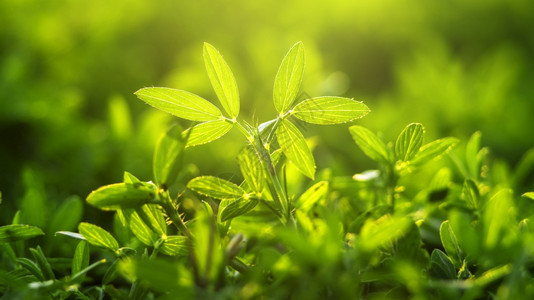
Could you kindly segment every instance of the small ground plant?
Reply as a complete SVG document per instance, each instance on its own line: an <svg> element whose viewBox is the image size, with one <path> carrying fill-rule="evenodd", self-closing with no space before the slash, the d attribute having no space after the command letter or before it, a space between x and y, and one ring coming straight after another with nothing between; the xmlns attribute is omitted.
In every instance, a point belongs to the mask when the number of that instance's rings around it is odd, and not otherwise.
<svg viewBox="0 0 534 300"><path fill-rule="evenodd" d="M312 152L295 121L323 125L344 124L367 115L370 109L361 102L337 96L323 96L297 101L304 69L304 49L302 43L296 43L285 56L275 78L273 96L277 117L258 125L239 120L240 102L238 88L232 72L219 52L209 44L204 44L204 60L209 78L222 108L190 92L162 87L143 88L136 92L137 97L156 108L197 124L185 130L176 124L162 135L153 154L153 181L143 181L126 171L122 182L100 187L87 196L87 203L103 211L113 211L113 233L95 224L79 222L76 232L62 230L55 232L24 224L19 213L12 224L0 227L1 264L0 289L5 298L111 299L357 299L429 299L519 299L534 295L532 271L534 237L531 222L534 214L533 193L515 196L510 183L496 180L509 175L504 169L490 169L486 149L480 147L481 134L476 132L459 151L451 151L460 141L452 136L425 143L423 124L407 124L394 142L386 143L375 133L359 125L350 126L349 131L359 149L377 163L378 169L365 171L348 178L325 171L317 172ZM183 163L183 154L189 148L211 142L235 128L244 135L246 141L237 155L242 181L236 182L214 176L191 177ZM39 246L25 250L28 240L42 235L46 232L79 240L70 258L49 258ZM303 193L294 193L287 177L298 172L311 180ZM424 188L412 189L419 173L430 176ZM66 218L79 203L75 198L58 218Z"/></svg>

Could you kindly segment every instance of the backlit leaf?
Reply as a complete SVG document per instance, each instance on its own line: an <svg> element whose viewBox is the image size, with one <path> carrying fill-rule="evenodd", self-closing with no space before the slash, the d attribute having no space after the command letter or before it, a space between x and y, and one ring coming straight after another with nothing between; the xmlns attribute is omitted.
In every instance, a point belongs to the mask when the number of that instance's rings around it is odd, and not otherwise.
<svg viewBox="0 0 534 300"><path fill-rule="evenodd" d="M171 256L183 256L187 255L188 251L188 241L187 237L183 236L179 236L173 235L171 236L167 236L165 240L159 249L159 251L160 251L165 254Z"/></svg>
<svg viewBox="0 0 534 300"><path fill-rule="evenodd" d="M188 188L203 195L204 195L218 199L236 199L241 197L246 193L243 189L235 184L226 180L217 177L211 176L200 176L202 177L197 177L191 180L187 185Z"/></svg>
<svg viewBox="0 0 534 300"><path fill-rule="evenodd" d="M369 113L369 108L361 102L352 99L340 97L330 97L318 97L302 101L295 106L292 112L294 116L304 121L309 123L326 125L327 124L336 124L345 123L362 117Z"/></svg>
<svg viewBox="0 0 534 300"><path fill-rule="evenodd" d="M175 125L164 134L162 136L156 145L153 160L153 168L154 178L158 186L167 187L173 184L177 177L182 165L183 150L185 146L185 141L182 135L182 127Z"/></svg>
<svg viewBox="0 0 534 300"><path fill-rule="evenodd" d="M221 137L227 133L234 125L224 120L216 120L195 125L195 126L187 130L183 134L184 136L189 134L187 141L186 147L195 146L208 143ZM190 134L187 131L192 130Z"/></svg>
<svg viewBox="0 0 534 300"><path fill-rule="evenodd" d="M103 210L115 210L121 208L131 208L138 207L146 203L154 201L155 197L155 189L148 184L143 183L137 184L117 183L98 188L98 189L90 193L87 198L88 203Z"/></svg>
<svg viewBox="0 0 534 300"><path fill-rule="evenodd" d="M213 46L207 43L204 43L203 55L205 64L210 81L216 93L221 104L227 113L233 118L238 116L240 108L240 104L238 88L233 73L222 56Z"/></svg>
<svg viewBox="0 0 534 300"><path fill-rule="evenodd" d="M118 243L112 235L108 232L100 227L99 226L84 222L81 222L78 227L79 233L92 245L108 249L112 251L117 251L119 247Z"/></svg>
<svg viewBox="0 0 534 300"><path fill-rule="evenodd" d="M0 226L0 243L8 243L23 240L29 239L37 236L44 235L44 232L38 227L27 225L14 224L10 225Z"/></svg>
<svg viewBox="0 0 534 300"><path fill-rule="evenodd" d="M263 189L264 181L264 176L265 176L260 159L256 153L253 149L249 147L245 147L238 156L238 160L241 172L247 183L249 187L257 193L261 193Z"/></svg>
<svg viewBox="0 0 534 300"><path fill-rule="evenodd" d="M372 159L380 162L387 163L390 161L388 152L387 148L385 144L378 136L368 129L361 126L355 125L348 128L353 138L356 143L365 154Z"/></svg>
<svg viewBox="0 0 534 300"><path fill-rule="evenodd" d="M284 58L275 77L274 90L274 105L277 111L282 114L286 112L291 106L299 92L304 68L304 48L302 43L298 42L291 48Z"/></svg>
<svg viewBox="0 0 534 300"><path fill-rule="evenodd" d="M405 127L398 137L395 146L396 158L403 161L407 161L413 158L419 150L422 144L424 135L424 128L422 124L416 123L412 123Z"/></svg>
<svg viewBox="0 0 534 300"><path fill-rule="evenodd" d="M466 146L465 156L469 173L475 180L479 177L480 169L479 171L480 165L480 161L478 155L480 147L481 133L478 131L471 136Z"/></svg>
<svg viewBox="0 0 534 300"><path fill-rule="evenodd" d="M308 211L312 208L314 204L325 198L327 194L329 186L328 181L320 181L312 186L302 194L298 200L295 205L297 207L304 212Z"/></svg>
<svg viewBox="0 0 534 300"><path fill-rule="evenodd" d="M458 139L450 137L439 139L420 147L420 150L411 161L412 164L417 165L421 165L426 163L434 159L437 159L448 152L458 143Z"/></svg>
<svg viewBox="0 0 534 300"><path fill-rule="evenodd" d="M129 225L131 232L144 244L148 246L153 246L156 242L161 236L154 232L141 218L138 214L136 210L132 209L123 209L122 211L126 220Z"/></svg>
<svg viewBox="0 0 534 300"><path fill-rule="evenodd" d="M81 219L83 212L83 201L77 196L71 196L65 200L53 215L50 221L48 228L48 233L53 233L59 231L67 231L74 230Z"/></svg>
<svg viewBox="0 0 534 300"><path fill-rule="evenodd" d="M220 119L222 115L219 109L214 105L208 101L196 95L186 91L175 89L159 87L151 87L138 90L135 94L139 99L156 108L181 118L194 121L208 121Z"/></svg>
<svg viewBox="0 0 534 300"><path fill-rule="evenodd" d="M244 214L251 210L260 202L256 199L250 199L246 197L243 197L238 199L232 200L224 200L221 202L220 209L221 209L220 216L221 221L224 222L231 219Z"/></svg>
<svg viewBox="0 0 534 300"><path fill-rule="evenodd" d="M276 131L277 140L285 156L296 166L299 171L309 178L314 179L315 171L315 163L311 152L302 133L290 122L284 119L285 120L281 120L280 124Z"/></svg>

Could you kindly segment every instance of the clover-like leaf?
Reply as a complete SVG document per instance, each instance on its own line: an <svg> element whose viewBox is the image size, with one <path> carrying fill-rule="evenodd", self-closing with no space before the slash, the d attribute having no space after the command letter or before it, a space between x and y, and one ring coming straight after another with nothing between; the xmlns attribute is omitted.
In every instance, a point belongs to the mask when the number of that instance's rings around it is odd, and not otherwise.
<svg viewBox="0 0 534 300"><path fill-rule="evenodd" d="M303 135L292 123L284 119L282 119L276 131L277 140L285 156L296 166L299 171L309 178L314 179L315 171L315 161Z"/></svg>
<svg viewBox="0 0 534 300"><path fill-rule="evenodd" d="M155 190L150 184L138 182L138 184L120 183L113 184L101 187L89 194L87 198L88 203L103 210L116 210L120 208L132 208L139 207L144 204L154 201L155 197Z"/></svg>
<svg viewBox="0 0 534 300"><path fill-rule="evenodd" d="M453 263L457 268L461 267L464 258L464 254L460 246L456 236L448 220L442 223L440 227L440 237L444 248Z"/></svg>
<svg viewBox="0 0 534 300"><path fill-rule="evenodd" d="M188 251L188 238L184 236L180 236L172 235L165 238L163 243L159 249L163 253L170 256L183 256L187 255Z"/></svg>
<svg viewBox="0 0 534 300"><path fill-rule="evenodd" d="M249 187L257 193L261 193L263 189L264 183L264 177L265 175L261 163L260 159L257 153L250 147L245 147L238 156L238 160L241 172L247 183Z"/></svg>
<svg viewBox="0 0 534 300"><path fill-rule="evenodd" d="M418 123L412 123L405 127L398 137L395 146L396 158L403 161L407 161L411 159L416 155L420 148L422 144L424 135L424 128L422 124Z"/></svg>
<svg viewBox="0 0 534 300"><path fill-rule="evenodd" d="M203 55L205 64L210 81L216 93L221 104L225 110L232 118L236 118L239 114L240 106L239 93L236 81L232 72L220 53L211 45L207 43L204 43Z"/></svg>
<svg viewBox="0 0 534 300"><path fill-rule="evenodd" d="M349 98L326 96L328 97L318 97L305 100L297 104L293 109L292 114L296 117L306 122L321 125L346 123L362 117L366 115L370 112L369 108L361 102Z"/></svg>
<svg viewBox="0 0 534 300"><path fill-rule="evenodd" d="M182 130L180 126L175 125L162 135L157 144L154 152L153 163L153 171L155 180L158 185L159 186L167 187L174 183L180 170L182 163L183 150L186 143L182 135Z"/></svg>
<svg viewBox="0 0 534 300"><path fill-rule="evenodd" d="M281 114L285 113L291 106L298 94L302 80L304 65L304 48L302 42L298 42L291 48L284 58L275 77L274 90L274 94L273 94L275 109Z"/></svg>
<svg viewBox="0 0 534 300"><path fill-rule="evenodd" d="M222 222L224 222L231 219L244 214L251 210L260 202L256 199L246 197L242 197L234 200L223 200L221 203L221 207L220 218Z"/></svg>
<svg viewBox="0 0 534 300"><path fill-rule="evenodd" d="M224 120L215 120L217 121L212 121L198 124L191 128L186 130L183 134L185 136L189 135L187 140L186 147L190 147L205 144L215 140L221 137L227 133L234 125Z"/></svg>
<svg viewBox="0 0 534 300"><path fill-rule="evenodd" d="M348 128L353 138L356 143L365 154L372 159L384 163L390 163L390 156L387 148L384 142L374 133L368 129L361 126L355 125Z"/></svg>
<svg viewBox="0 0 534 300"><path fill-rule="evenodd" d="M10 225L0 226L0 243L8 242L12 242L29 239L37 236L44 235L44 233L39 227L27 225L15 224Z"/></svg>
<svg viewBox="0 0 534 300"><path fill-rule="evenodd" d="M134 93L137 97L153 107L181 118L194 121L208 121L220 119L222 115L219 109L210 102L196 95L186 91L176 89L160 87L149 87L138 90Z"/></svg>
<svg viewBox="0 0 534 300"><path fill-rule="evenodd" d="M217 177L211 176L200 176L202 177L197 177L191 180L187 185L188 188L203 195L204 195L218 199L236 199L242 197L246 192L240 187L231 182Z"/></svg>
<svg viewBox="0 0 534 300"><path fill-rule="evenodd" d="M115 238L107 231L96 225L84 222L81 222L78 227L79 233L92 245L108 249L114 252L119 249L119 245Z"/></svg>
<svg viewBox="0 0 534 300"><path fill-rule="evenodd" d="M451 137L446 138L438 139L421 147L419 151L413 158L411 161L412 164L417 165L421 165L426 163L432 160L437 159L449 152L458 142L458 139Z"/></svg>

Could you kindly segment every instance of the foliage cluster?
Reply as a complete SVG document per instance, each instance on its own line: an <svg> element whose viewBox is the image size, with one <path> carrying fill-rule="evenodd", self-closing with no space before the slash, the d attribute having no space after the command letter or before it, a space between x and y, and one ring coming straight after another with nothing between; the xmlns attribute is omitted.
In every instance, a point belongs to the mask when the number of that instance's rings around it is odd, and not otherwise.
<svg viewBox="0 0 534 300"><path fill-rule="evenodd" d="M209 78L223 110L195 94L177 89L153 87L137 90L137 97L160 110L196 123L185 131L177 124L163 134L155 148L152 165L153 181L144 181L125 171L123 182L100 187L88 195L86 201L110 217L112 224L94 224L81 221L83 202L74 196L57 208L49 223L44 217L49 210L37 196L29 195L27 203L14 217L12 224L0 227L1 266L0 287L6 298L102 299L106 296L116 299L189 299L193 297L219 299L293 298L297 299L350 298L381 299L385 298L444 299L528 299L534 295L532 267L534 230L531 223L534 215L534 193L515 194L514 188L525 179L532 166L532 155L527 154L513 173L489 161L487 148L481 147L481 134L477 132L463 145L453 136L425 142L425 128L419 123L408 124L392 142L385 142L381 136L362 126L352 125L348 130L358 148L379 167L348 177L340 176L327 169L317 171L310 140L306 140L301 129L307 124L329 125L347 123L365 116L370 110L362 102L338 96L320 96L297 101L304 70L304 47L298 42L284 57L274 81L273 100L277 114L275 118L260 124L239 120L240 104L239 92L233 73L220 53L210 44L204 44L204 60ZM184 161L184 154L192 147L212 142L235 128L245 137L246 144L237 155L240 174L229 179L208 175L198 177ZM51 246L54 239L65 239L64 247L71 247L70 257L50 256L54 248L26 247L34 240ZM43 192L29 172L26 179L34 194ZM426 188L413 190L413 181L426 180Z"/></svg>

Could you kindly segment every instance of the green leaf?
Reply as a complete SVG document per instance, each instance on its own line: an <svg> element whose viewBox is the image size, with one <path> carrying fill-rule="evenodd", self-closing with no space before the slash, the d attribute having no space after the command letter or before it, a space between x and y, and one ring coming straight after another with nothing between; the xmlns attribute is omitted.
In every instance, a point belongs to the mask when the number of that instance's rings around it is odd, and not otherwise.
<svg viewBox="0 0 534 300"><path fill-rule="evenodd" d="M480 149L481 133L478 131L471 136L466 146L465 158L466 158L467 165L470 175L475 179L479 178L480 169L479 171L480 165L480 160L478 156L479 150Z"/></svg>
<svg viewBox="0 0 534 300"><path fill-rule="evenodd" d="M397 159L404 161L409 161L416 155L420 148L422 144L425 131L423 125L418 123L412 123L405 127L404 129L398 137L395 146L395 150Z"/></svg>
<svg viewBox="0 0 534 300"><path fill-rule="evenodd" d="M72 270L71 274L74 275L84 269L89 265L89 258L90 260L89 251L89 247L86 241L82 240L78 244L76 248L72 262Z"/></svg>
<svg viewBox="0 0 534 300"><path fill-rule="evenodd" d="M141 209L136 209L136 211L145 223L153 230L157 233L161 235L167 235L167 228L164 215L162 211L159 206L160 205L154 204L147 204L143 206L142 205Z"/></svg>
<svg viewBox="0 0 534 300"><path fill-rule="evenodd" d="M110 283L116 278L119 273L119 268L121 261L120 259L116 259L108 268L104 274L104 276L102 278L102 284L105 285L109 284Z"/></svg>
<svg viewBox="0 0 534 300"><path fill-rule="evenodd" d="M77 225L80 221L83 213L83 201L77 196L71 196L65 200L53 215L48 227L48 232L53 233L59 231L70 231L75 229Z"/></svg>
<svg viewBox="0 0 534 300"><path fill-rule="evenodd" d="M466 179L463 186L462 191L462 196L463 198L466 202L468 208L474 209L478 209L479 190L475 182L471 179Z"/></svg>
<svg viewBox="0 0 534 300"><path fill-rule="evenodd" d="M246 192L240 187L229 181L217 177L211 176L200 176L202 177L197 177L191 180L187 185L188 188L200 194L218 199L236 199L242 197Z"/></svg>
<svg viewBox="0 0 534 300"><path fill-rule="evenodd" d="M115 239L110 233L100 227L99 226L84 222L81 222L78 227L79 233L92 245L108 249L114 252L118 250L119 248L118 242Z"/></svg>
<svg viewBox="0 0 534 300"><path fill-rule="evenodd" d="M231 219L244 214L251 210L257 205L259 201L255 199L244 197L234 200L225 200L221 202L220 214L220 218L222 222L224 222Z"/></svg>
<svg viewBox="0 0 534 300"><path fill-rule="evenodd" d="M238 156L238 160L241 172L245 180L250 188L258 194L262 192L264 187L264 177L265 175L260 161L258 160L260 159L254 150L250 147L245 147Z"/></svg>
<svg viewBox="0 0 534 300"><path fill-rule="evenodd" d="M412 164L417 165L421 165L426 163L432 160L437 159L444 155L448 152L458 143L458 139L450 137L439 139L420 147L420 150L411 161Z"/></svg>
<svg viewBox="0 0 534 300"><path fill-rule="evenodd" d="M303 193L296 203L295 206L304 212L308 211L312 208L314 204L325 198L328 192L329 186L328 181L320 181L312 186L307 190Z"/></svg>
<svg viewBox="0 0 534 300"><path fill-rule="evenodd" d="M524 197L534 200L534 192L529 192L522 194L522 197Z"/></svg>
<svg viewBox="0 0 534 300"><path fill-rule="evenodd" d="M302 42L298 42L291 48L284 58L275 77L274 88L274 93L273 97L274 101L274 105L276 109L280 114L284 114L291 106L299 92L303 74L304 66L304 48Z"/></svg>
<svg viewBox="0 0 534 300"><path fill-rule="evenodd" d="M442 251L438 249L434 249L431 255L430 273L432 277L442 279L456 279L456 271L454 266L450 258Z"/></svg>
<svg viewBox="0 0 534 300"><path fill-rule="evenodd" d="M120 208L131 208L138 207L146 203L155 201L155 188L149 184L142 183L138 184L117 183L98 188L98 189L90 193L86 199L88 203L103 210L116 210Z"/></svg>
<svg viewBox="0 0 534 300"><path fill-rule="evenodd" d="M361 102L352 99L340 97L326 96L328 97L318 97L305 100L299 103L293 108L292 113L294 116L306 122L320 125L337 124L349 122L367 115L370 111L368 107Z"/></svg>
<svg viewBox="0 0 534 300"><path fill-rule="evenodd" d="M186 147L190 147L205 144L215 140L221 137L227 133L234 125L224 120L215 120L217 121L212 121L198 124L191 128L186 130L183 134L185 136L189 134L187 141ZM189 133L190 130L192 130L190 134Z"/></svg>
<svg viewBox="0 0 534 300"><path fill-rule="evenodd" d="M38 281L45 281L44 275L43 274L38 265L33 261L29 259L25 258L17 258L16 260L18 264L19 264L25 269L30 272L33 276L35 276Z"/></svg>
<svg viewBox="0 0 534 300"><path fill-rule="evenodd" d="M378 136L368 129L361 126L355 125L348 128L353 138L356 143L365 154L372 159L384 163L390 163L389 155L387 148L385 144Z"/></svg>
<svg viewBox="0 0 534 300"><path fill-rule="evenodd" d="M240 106L239 93L235 78L231 70L219 52L211 45L207 43L204 43L203 54L205 64L210 81L216 93L221 104L225 110L230 116L231 118L235 118L239 115Z"/></svg>
<svg viewBox="0 0 534 300"><path fill-rule="evenodd" d="M51 280L55 279L55 276L52 270L52 268L41 249L38 245L37 248L30 248L30 251L36 262L42 272L44 276L45 280Z"/></svg>
<svg viewBox="0 0 534 300"><path fill-rule="evenodd" d="M178 124L169 129L166 133L162 135L157 144L154 152L153 163L153 168L154 178L159 187L167 188L174 183L182 166L183 151L186 143L182 135L182 128Z"/></svg>
<svg viewBox="0 0 534 300"><path fill-rule="evenodd" d="M276 131L277 140L284 154L296 167L299 171L309 178L314 179L315 171L315 164L313 156L310 150L302 133L290 122L284 119L282 119Z"/></svg>
<svg viewBox="0 0 534 300"><path fill-rule="evenodd" d="M377 251L377 248L385 246L390 243L403 236L410 228L412 221L407 218L394 218L387 216L385 216L377 220L367 220L361 230L359 244L362 250L369 252Z"/></svg>
<svg viewBox="0 0 534 300"><path fill-rule="evenodd" d="M0 226L0 243L8 243L23 240L29 239L37 236L44 235L44 232L40 228L33 226L27 225L14 224L10 225Z"/></svg>
<svg viewBox="0 0 534 300"><path fill-rule="evenodd" d="M465 257L465 256L459 244L455 234L452 229L448 220L442 223L440 227L440 235L441 241L445 250L456 268L460 268Z"/></svg>
<svg viewBox="0 0 534 300"><path fill-rule="evenodd" d="M502 189L495 194L486 204L483 214L482 224L484 229L485 245L487 250L500 247L504 247L505 239L509 241L514 238L516 231L511 229L518 223L514 220L513 213L514 206L513 197L513 192L509 189Z"/></svg>
<svg viewBox="0 0 534 300"><path fill-rule="evenodd" d="M220 119L222 115L219 109L214 105L208 101L196 95L186 91L175 89L159 87L151 87L141 89L134 93L137 97L153 107L181 118L194 121L208 121Z"/></svg>
<svg viewBox="0 0 534 300"><path fill-rule="evenodd" d="M122 212L133 234L144 244L148 246L153 246L161 236L155 233L142 219L134 209L123 209Z"/></svg>
<svg viewBox="0 0 534 300"><path fill-rule="evenodd" d="M165 240L159 249L159 251L160 251L165 254L171 256L183 256L187 255L188 251L188 241L187 237L181 236L171 235L173 236L167 236Z"/></svg>

